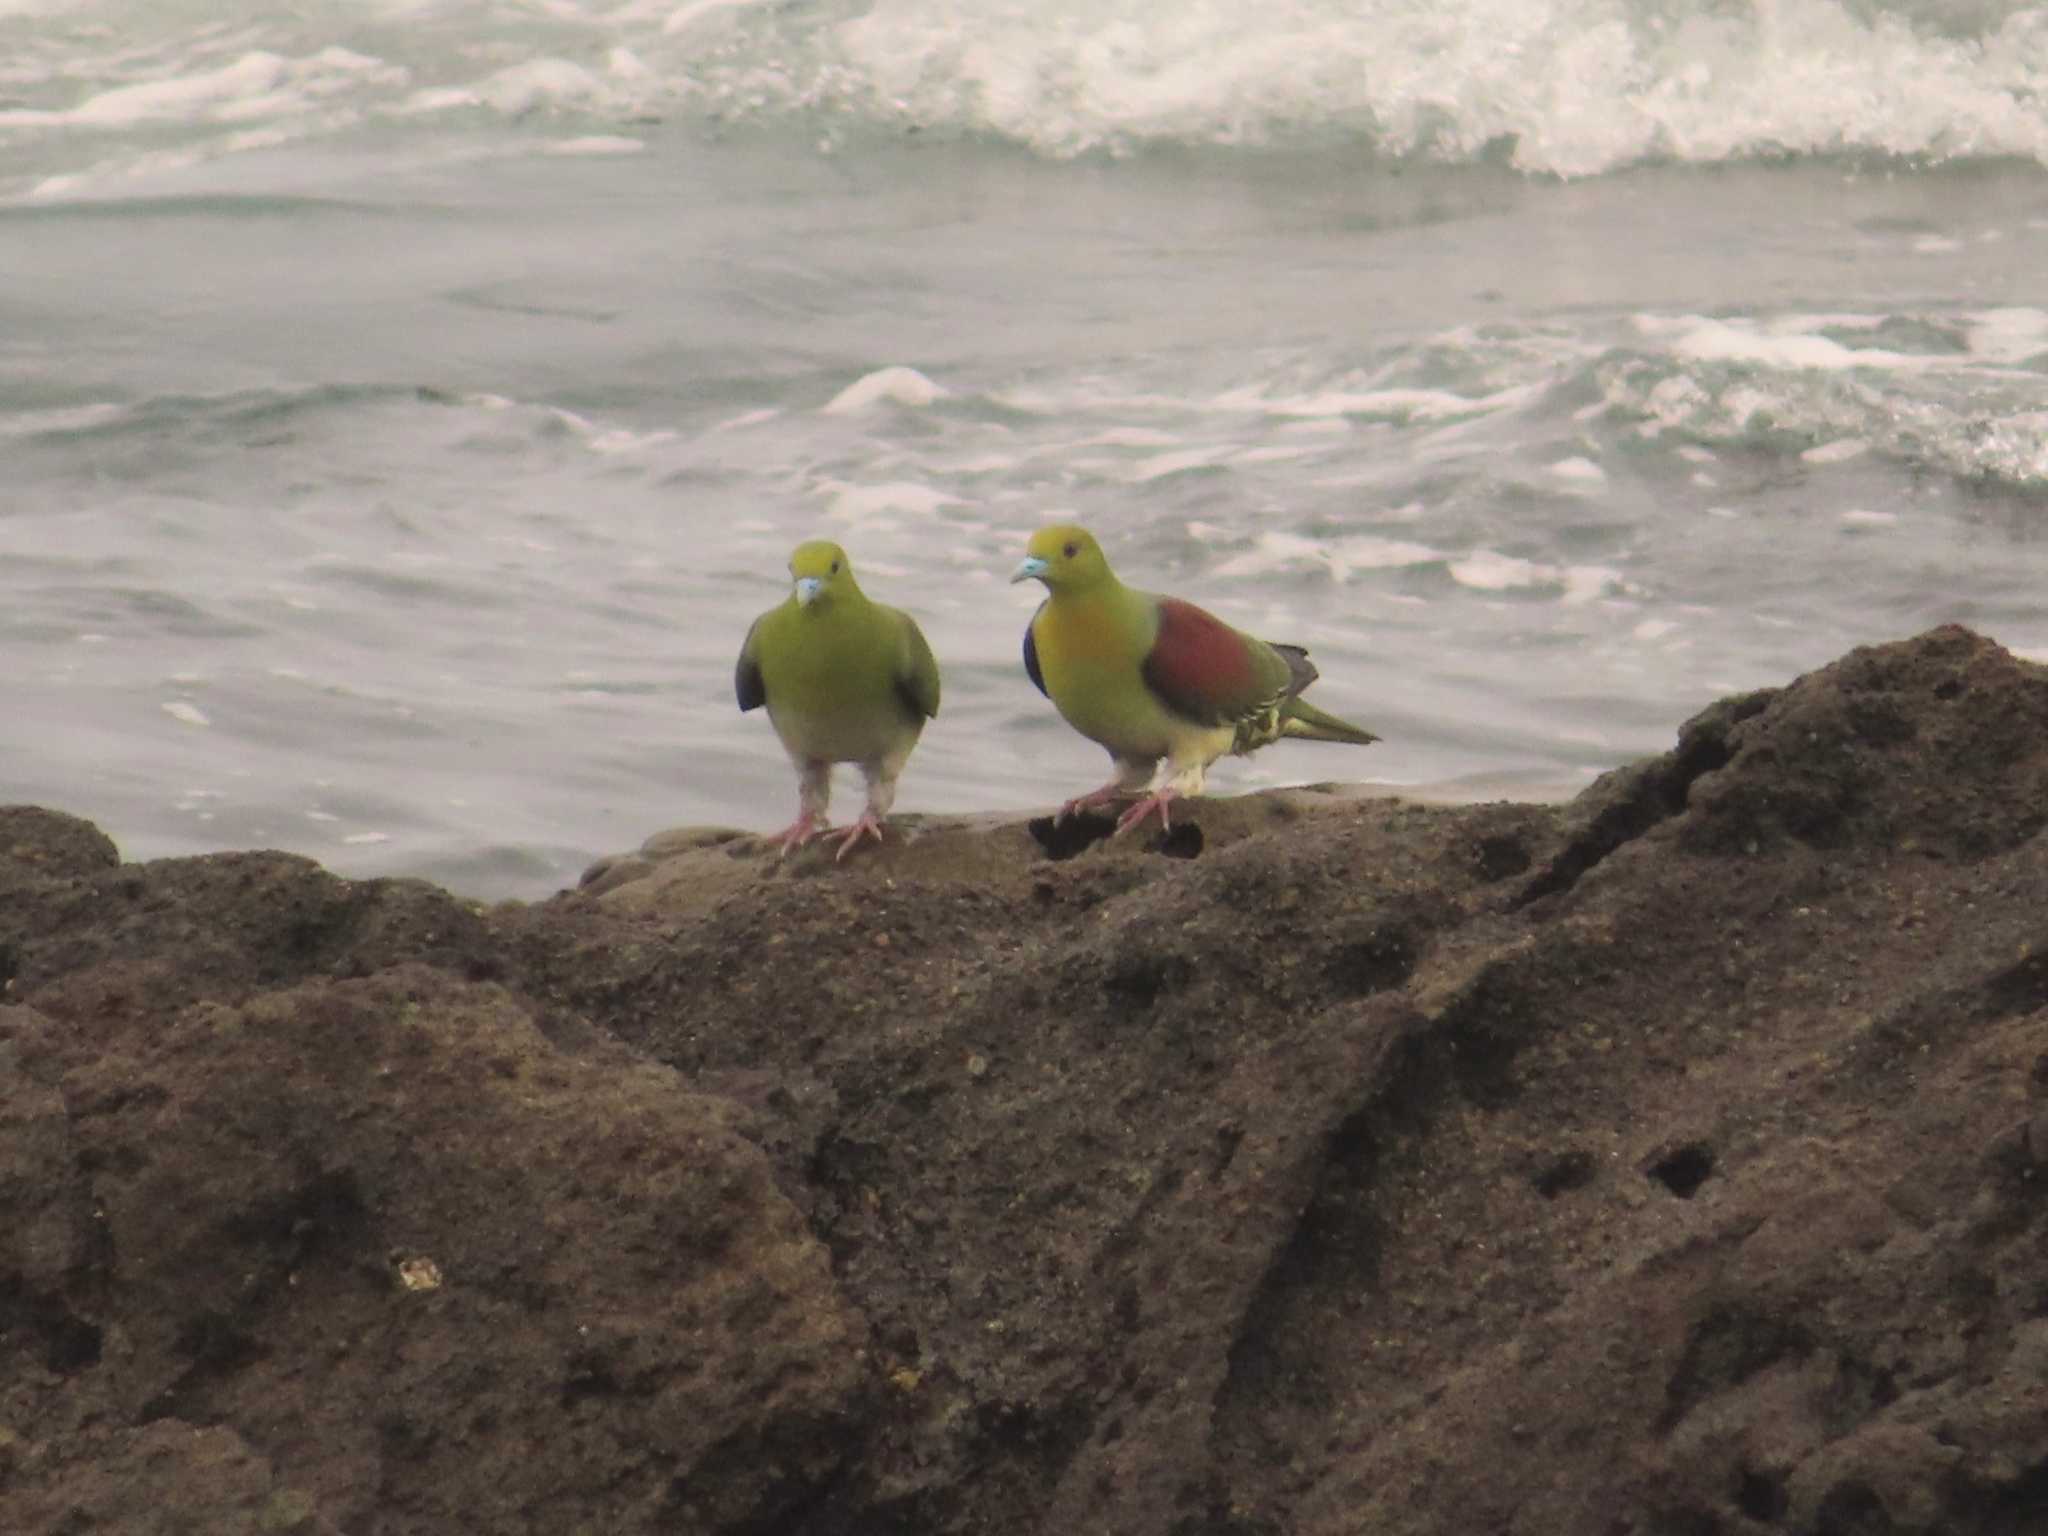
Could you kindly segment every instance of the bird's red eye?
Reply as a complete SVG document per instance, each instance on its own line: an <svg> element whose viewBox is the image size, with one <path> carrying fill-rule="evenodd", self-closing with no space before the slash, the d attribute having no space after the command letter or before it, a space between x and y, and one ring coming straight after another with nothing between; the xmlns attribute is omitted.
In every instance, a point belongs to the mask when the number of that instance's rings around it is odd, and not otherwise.
<svg viewBox="0 0 2048 1536"><path fill-rule="evenodd" d="M1075 557L1078 551L1076 544L1070 542L1064 545L1062 553L1064 558L1071 559Z"/></svg>

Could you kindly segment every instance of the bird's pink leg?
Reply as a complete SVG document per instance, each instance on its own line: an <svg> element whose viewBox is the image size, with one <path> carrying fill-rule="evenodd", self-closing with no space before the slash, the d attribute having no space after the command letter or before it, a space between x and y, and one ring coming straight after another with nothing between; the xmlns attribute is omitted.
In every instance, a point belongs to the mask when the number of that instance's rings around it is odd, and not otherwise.
<svg viewBox="0 0 2048 1536"><path fill-rule="evenodd" d="M1116 836L1139 826L1154 810L1158 812L1161 832L1170 831L1169 803L1178 796L1173 784L1169 782L1143 798L1122 813L1117 822Z"/></svg>
<svg viewBox="0 0 2048 1536"><path fill-rule="evenodd" d="M1112 760L1117 770L1116 776L1097 789L1064 803L1054 817L1055 826L1063 823L1074 814L1143 793L1152 778L1156 760L1127 759L1112 753Z"/></svg>
<svg viewBox="0 0 2048 1536"><path fill-rule="evenodd" d="M896 781L915 741L913 737L882 757L861 762L867 790L864 813L847 831L840 841L835 861L843 860L864 838L872 838L878 845L884 842L884 824L895 799Z"/></svg>
<svg viewBox="0 0 2048 1536"><path fill-rule="evenodd" d="M1118 820L1116 831L1118 836L1137 827L1156 810L1162 833L1172 830L1168 806L1175 800L1200 795L1204 788L1206 763L1199 759L1185 763L1169 758L1157 787L1126 810Z"/></svg>
<svg viewBox="0 0 2048 1536"><path fill-rule="evenodd" d="M828 810L831 788L831 763L797 758L796 762L799 780L799 815L793 823L777 835L780 857L786 857L790 852L830 829Z"/></svg>

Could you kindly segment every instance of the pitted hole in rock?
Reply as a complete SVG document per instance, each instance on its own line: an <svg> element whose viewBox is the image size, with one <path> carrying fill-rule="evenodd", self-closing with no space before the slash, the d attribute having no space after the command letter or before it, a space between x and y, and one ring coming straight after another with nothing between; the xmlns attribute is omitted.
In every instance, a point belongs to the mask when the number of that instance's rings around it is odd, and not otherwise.
<svg viewBox="0 0 2048 1536"><path fill-rule="evenodd" d="M1194 967L1190 957L1172 949L1149 949L1134 943L1115 956L1103 982L1104 991L1114 1001L1135 1012L1149 1009L1161 995L1184 987L1193 976Z"/></svg>
<svg viewBox="0 0 2048 1536"><path fill-rule="evenodd" d="M1413 932L1402 926L1379 924L1360 937L1341 944L1330 953L1326 972L1333 987L1351 996L1366 996L1400 987L1406 983L1417 964L1419 947Z"/></svg>
<svg viewBox="0 0 2048 1536"><path fill-rule="evenodd" d="M1686 1143L1660 1156L1646 1170L1648 1176L1660 1183L1680 1199L1691 1199L1715 1169L1715 1158L1711 1149L1701 1143Z"/></svg>
<svg viewBox="0 0 2048 1536"><path fill-rule="evenodd" d="M1554 1200L1561 1194L1584 1187L1593 1181L1597 1167L1593 1154L1583 1149L1573 1149L1563 1153L1533 1177L1532 1184L1544 1198Z"/></svg>
<svg viewBox="0 0 2048 1536"><path fill-rule="evenodd" d="M1968 1506L1972 1517L1967 1524L1968 1530L1985 1532L1985 1536L2038 1536L2048 1515L2048 1457L2042 1457L2011 1481L1974 1490ZM1938 1434L1936 1439L1945 1444L1955 1443Z"/></svg>
<svg viewBox="0 0 2048 1536"><path fill-rule="evenodd" d="M1198 823L1184 821L1174 825L1153 845L1153 851L1166 857L1190 860L1199 857L1205 845L1205 838Z"/></svg>
<svg viewBox="0 0 2048 1536"><path fill-rule="evenodd" d="M1210 1172L1211 1180L1219 1178L1227 1171L1234 1160L1245 1134L1242 1126L1233 1122L1218 1128L1216 1132L1216 1149Z"/></svg>
<svg viewBox="0 0 2048 1536"><path fill-rule="evenodd" d="M1530 852L1520 839L1509 836L1493 836L1482 839L1476 850L1476 863L1481 881L1493 882L1525 873L1533 862Z"/></svg>
<svg viewBox="0 0 2048 1536"><path fill-rule="evenodd" d="M1848 1479L1835 1483L1823 1497L1814 1518L1814 1536L1892 1536L1897 1529L1883 1502L1869 1484L1857 1479Z"/></svg>
<svg viewBox="0 0 2048 1536"><path fill-rule="evenodd" d="M178 1353L186 1356L197 1366L228 1376L261 1356L262 1349L255 1337L239 1326L230 1314L210 1307L187 1318L178 1330L174 1346Z"/></svg>
<svg viewBox="0 0 2048 1536"><path fill-rule="evenodd" d="M52 1373L63 1377L100 1363L103 1337L100 1327L78 1316L56 1298L29 1294L17 1275L0 1280L0 1335L17 1332L40 1342L45 1366Z"/></svg>
<svg viewBox="0 0 2048 1536"><path fill-rule="evenodd" d="M99 1327L67 1312L51 1322L45 1330L45 1363L52 1373L62 1376L97 1365L102 1355L103 1333Z"/></svg>
<svg viewBox="0 0 2048 1536"><path fill-rule="evenodd" d="M1746 1469L1742 1473L1735 1501L1741 1513L1750 1519L1766 1523L1781 1519L1789 1510L1789 1499L1783 1477L1775 1473Z"/></svg>
<svg viewBox="0 0 2048 1536"><path fill-rule="evenodd" d="M1027 830L1048 858L1055 861L1069 859L1115 834L1116 822L1112 818L1088 812L1080 812L1061 821L1051 816L1035 818L1027 822Z"/></svg>
<svg viewBox="0 0 2048 1536"><path fill-rule="evenodd" d="M1684 1352L1666 1384L1665 1405L1655 1424L1659 1436L1669 1432L1694 1409L1783 1360L1805 1360L1816 1348L1812 1334L1797 1321L1735 1301L1712 1306L1688 1328Z"/></svg>

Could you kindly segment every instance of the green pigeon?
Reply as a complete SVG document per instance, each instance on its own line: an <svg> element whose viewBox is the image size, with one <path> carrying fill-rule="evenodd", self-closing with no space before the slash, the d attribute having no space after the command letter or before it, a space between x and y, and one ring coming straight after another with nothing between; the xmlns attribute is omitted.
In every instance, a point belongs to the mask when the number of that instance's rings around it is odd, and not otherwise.
<svg viewBox="0 0 2048 1536"><path fill-rule="evenodd" d="M868 788L865 812L841 838L836 856L841 859L866 836L880 843L899 775L940 701L940 677L936 660L914 619L867 597L856 582L846 552L836 543L817 539L799 545L788 562L794 588L789 599L758 617L747 634L736 668L735 691L742 712L762 706L799 773L799 815L778 837L783 855L830 829L827 816L834 764L859 763Z"/></svg>
<svg viewBox="0 0 2048 1536"><path fill-rule="evenodd" d="M1057 819L1122 798L1143 795L1119 817L1118 833L1136 826L1156 810L1162 829L1170 826L1168 806L1174 798L1201 793L1207 767L1225 753L1245 754L1285 737L1366 745L1379 738L1306 702L1299 696L1319 675L1301 647L1264 642L1235 629L1192 603L1127 587L1115 575L1094 537L1078 525L1060 524L1038 529L1011 581L1039 580L1049 591L1024 633L1023 657L1030 679L1077 731L1107 748L1117 771L1108 784L1063 804Z"/></svg>

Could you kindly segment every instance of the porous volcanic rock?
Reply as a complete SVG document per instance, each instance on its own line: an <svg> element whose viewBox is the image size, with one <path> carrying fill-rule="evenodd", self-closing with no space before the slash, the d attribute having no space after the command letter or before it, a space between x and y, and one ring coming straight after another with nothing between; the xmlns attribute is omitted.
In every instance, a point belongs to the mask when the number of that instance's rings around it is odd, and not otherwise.
<svg viewBox="0 0 2048 1536"><path fill-rule="evenodd" d="M1611 773L1568 806L1425 806L1329 786L1198 803L1167 841L1100 840L1101 825L919 819L845 864L716 828L665 833L548 903L479 908L416 882L344 882L288 856L243 853L129 866L85 823L26 808L0 821L0 1529L391 1533L1092 1533L1139 1536L1517 1532L1527 1536L2032 1536L2048 1521L2048 671L1952 627L1708 708L1664 756Z"/></svg>

